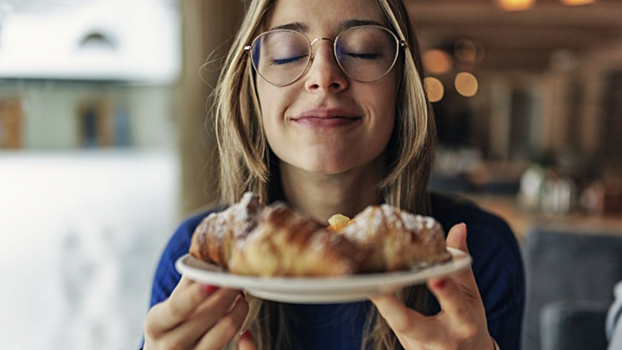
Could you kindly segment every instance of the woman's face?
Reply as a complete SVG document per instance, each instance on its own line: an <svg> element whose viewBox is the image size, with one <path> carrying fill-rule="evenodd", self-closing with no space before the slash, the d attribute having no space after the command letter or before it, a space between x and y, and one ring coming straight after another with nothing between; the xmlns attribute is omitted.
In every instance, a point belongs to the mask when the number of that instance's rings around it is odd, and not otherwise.
<svg viewBox="0 0 622 350"><path fill-rule="evenodd" d="M257 76L257 88L263 118L262 122L270 147L285 166L291 166L308 172L324 174L337 174L370 164L382 154L388 143L394 125L397 75L395 66L383 79L370 83L364 83L353 80L343 73L335 59L332 41L322 40L312 45L315 56L305 74L292 84L282 87L274 86ZM277 0L267 17L266 30L287 25L297 28L311 40L321 37L333 40L344 29L353 23L376 22L387 28L387 22L374 0Z"/></svg>

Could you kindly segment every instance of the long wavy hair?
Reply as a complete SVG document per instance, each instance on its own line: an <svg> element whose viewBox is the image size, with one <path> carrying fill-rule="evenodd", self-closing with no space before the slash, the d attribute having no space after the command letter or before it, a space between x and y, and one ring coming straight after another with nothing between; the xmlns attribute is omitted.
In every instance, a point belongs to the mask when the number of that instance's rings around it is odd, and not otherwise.
<svg viewBox="0 0 622 350"><path fill-rule="evenodd" d="M220 200L221 204L232 204L239 200L244 192L251 191L259 195L264 203L275 201L281 187L277 159L270 149L261 122L261 113L255 87L255 78L250 61L244 49L262 29L267 12L276 0L249 0L246 15L231 47L213 95L213 116L219 154L220 174L219 178ZM384 13L393 32L408 43L400 60L401 76L397 92L395 125L386 151L387 159L385 174L380 184L385 202L405 210L422 214L429 214L429 202L428 183L433 161L433 149L436 133L432 111L423 86L423 73L417 40L410 25L408 15L401 0L376 0L380 10ZM284 305L248 296L250 310L244 327L251 330L258 350L269 350L291 347L295 341L287 330L287 309ZM362 349L384 350L401 348L398 340L374 307L370 310L363 332ZM410 307L427 314L428 293L424 286L406 288L397 295ZM235 349L237 342L233 341L228 348Z"/></svg>

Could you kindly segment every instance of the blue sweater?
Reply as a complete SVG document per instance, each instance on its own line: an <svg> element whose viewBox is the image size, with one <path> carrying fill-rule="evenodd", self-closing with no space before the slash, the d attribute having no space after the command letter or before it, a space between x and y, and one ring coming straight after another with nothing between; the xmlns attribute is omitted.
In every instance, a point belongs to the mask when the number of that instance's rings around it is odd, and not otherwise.
<svg viewBox="0 0 622 350"><path fill-rule="evenodd" d="M508 225L501 219L480 209L470 202L433 194L431 216L435 217L447 231L455 224L463 222L467 224L468 234L467 242L473 261L472 267L486 311L489 331L499 344L502 350L519 350L522 320L525 298L525 288L523 262L516 239ZM365 319L366 309L372 305L368 301L355 303L310 305L292 304L286 305L294 321L290 325L302 349L347 350L359 350L361 333ZM208 213L203 213L185 220L174 234L163 253L155 274L152 290L151 306L163 301L171 294L181 277L174 266L176 260L188 252L194 230ZM437 302L433 299L433 311L440 310Z"/></svg>

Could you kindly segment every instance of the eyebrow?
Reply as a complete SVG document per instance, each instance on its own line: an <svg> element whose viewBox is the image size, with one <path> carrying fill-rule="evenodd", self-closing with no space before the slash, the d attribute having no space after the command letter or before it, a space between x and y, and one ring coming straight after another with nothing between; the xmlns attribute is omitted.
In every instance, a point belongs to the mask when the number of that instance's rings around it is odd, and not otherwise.
<svg viewBox="0 0 622 350"><path fill-rule="evenodd" d="M270 28L270 30L284 29L288 30L292 30L302 32L306 32L309 28L304 24L300 22L291 22L293 23L289 23L281 25L280 25Z"/></svg>
<svg viewBox="0 0 622 350"><path fill-rule="evenodd" d="M374 20L362 19L351 19L340 23L339 27L340 31L342 31L355 27L367 25L373 25L383 27L385 27L385 25L379 22Z"/></svg>
<svg viewBox="0 0 622 350"><path fill-rule="evenodd" d="M354 27L369 25L374 25L383 27L387 27L382 23L374 20L364 19L351 19L341 22L338 27L340 32ZM270 28L270 30L282 29L298 31L304 33L308 31L308 26L301 22L292 22Z"/></svg>

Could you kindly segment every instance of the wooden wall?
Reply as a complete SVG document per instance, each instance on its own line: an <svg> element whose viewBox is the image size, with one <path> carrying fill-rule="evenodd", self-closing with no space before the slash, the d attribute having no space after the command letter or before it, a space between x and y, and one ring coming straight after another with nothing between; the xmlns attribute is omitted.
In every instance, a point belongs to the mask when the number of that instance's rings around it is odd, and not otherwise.
<svg viewBox="0 0 622 350"><path fill-rule="evenodd" d="M241 0L225 1L201 0L184 0L179 2L182 6L183 46L182 76L179 84L176 103L177 108L176 114L181 164L181 215L185 216L200 209L211 205L215 201L217 190L216 154L215 141L210 120L206 118L208 109L207 98L212 90L210 86L216 86L220 65L215 61L201 69L207 59L214 60L223 57L229 48L244 12L244 4Z"/></svg>

